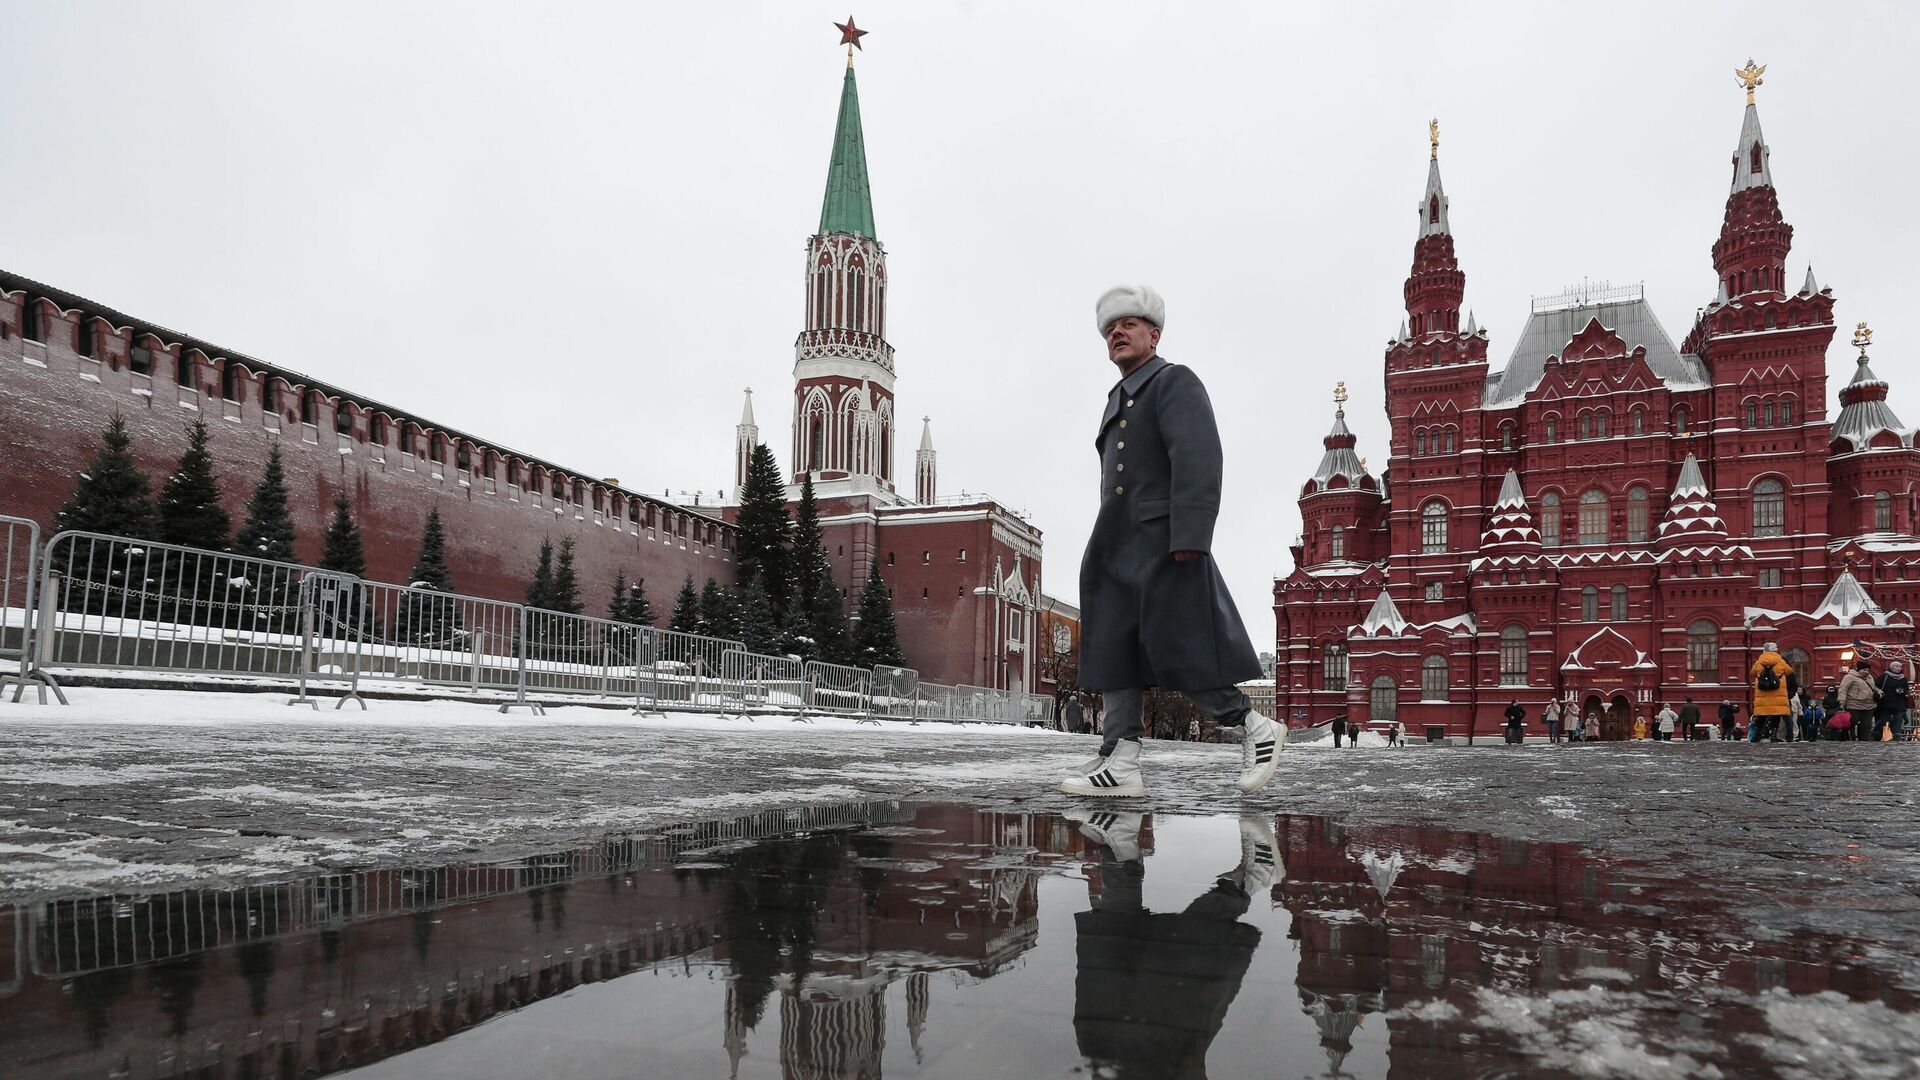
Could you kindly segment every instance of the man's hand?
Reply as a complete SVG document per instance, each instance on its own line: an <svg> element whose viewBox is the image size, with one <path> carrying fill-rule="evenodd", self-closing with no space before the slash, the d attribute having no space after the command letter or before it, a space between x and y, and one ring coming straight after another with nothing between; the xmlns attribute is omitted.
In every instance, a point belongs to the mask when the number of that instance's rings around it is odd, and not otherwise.
<svg viewBox="0 0 1920 1080"><path fill-rule="evenodd" d="M1188 550L1184 551L1177 551L1172 553L1173 559L1178 562L1187 562L1205 557L1206 553L1202 551L1197 551Z"/></svg>

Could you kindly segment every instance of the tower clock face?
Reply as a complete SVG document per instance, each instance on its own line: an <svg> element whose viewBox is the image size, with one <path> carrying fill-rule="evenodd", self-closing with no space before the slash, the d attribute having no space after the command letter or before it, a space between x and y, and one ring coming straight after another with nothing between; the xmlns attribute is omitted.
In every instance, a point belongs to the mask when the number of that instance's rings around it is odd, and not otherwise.
<svg viewBox="0 0 1920 1080"><path fill-rule="evenodd" d="M1065 653L1071 650L1072 636L1070 631L1066 626L1055 624L1052 633L1052 644L1056 653Z"/></svg>

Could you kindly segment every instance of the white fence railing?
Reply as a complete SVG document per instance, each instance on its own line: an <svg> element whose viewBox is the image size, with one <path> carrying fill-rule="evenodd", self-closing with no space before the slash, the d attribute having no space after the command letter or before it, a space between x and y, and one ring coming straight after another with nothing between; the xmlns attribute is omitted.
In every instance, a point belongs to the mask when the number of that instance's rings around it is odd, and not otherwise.
<svg viewBox="0 0 1920 1080"><path fill-rule="evenodd" d="M465 693L541 713L544 701L584 696L630 702L636 714L673 708L732 714L846 715L877 723L882 719L1045 724L1051 717L1051 698L1014 691L925 683L912 668L859 668L751 652L739 642L409 586L382 583L302 565L96 533L64 531L41 545L36 523L0 515L0 687L14 682L17 702L30 682L66 701L52 673L69 669L210 677L293 688L293 704L317 705L308 685L327 684L365 709L361 690L372 688Z"/></svg>

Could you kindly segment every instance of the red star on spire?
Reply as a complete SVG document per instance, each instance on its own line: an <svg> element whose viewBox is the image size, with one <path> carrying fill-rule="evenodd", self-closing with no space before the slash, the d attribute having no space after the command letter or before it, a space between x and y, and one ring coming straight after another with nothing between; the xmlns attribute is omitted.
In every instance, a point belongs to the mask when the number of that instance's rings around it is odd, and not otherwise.
<svg viewBox="0 0 1920 1080"><path fill-rule="evenodd" d="M851 14L845 24L834 23L835 27L841 31L841 39L839 44L863 49L859 39L869 32L857 28Z"/></svg>

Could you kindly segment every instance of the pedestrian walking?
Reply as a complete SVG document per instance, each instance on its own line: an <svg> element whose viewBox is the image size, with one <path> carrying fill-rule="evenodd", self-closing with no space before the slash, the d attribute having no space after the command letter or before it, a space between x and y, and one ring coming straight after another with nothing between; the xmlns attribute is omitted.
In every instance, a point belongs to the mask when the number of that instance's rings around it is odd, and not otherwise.
<svg viewBox="0 0 1920 1080"><path fill-rule="evenodd" d="M1334 747L1340 748L1347 729L1347 724L1344 715L1336 715L1333 719L1331 725L1333 735Z"/></svg>
<svg viewBox="0 0 1920 1080"><path fill-rule="evenodd" d="M1792 669L1780 654L1776 643L1769 641L1750 670L1750 684L1752 696L1749 730L1749 742L1758 742L1763 738L1773 742L1779 742L1779 727L1790 715L1788 680Z"/></svg>
<svg viewBox="0 0 1920 1080"><path fill-rule="evenodd" d="M1663 703L1663 708L1655 715L1656 729L1656 741L1671 742L1673 738L1679 719L1679 713L1672 708L1671 703Z"/></svg>
<svg viewBox="0 0 1920 1080"><path fill-rule="evenodd" d="M1868 726L1866 721L1875 715L1881 692L1872 677L1870 665L1865 658L1855 660L1854 667L1842 679L1838 692L1843 711L1849 715L1846 725L1829 720L1829 730L1839 730L1841 739L1858 739L1859 730Z"/></svg>
<svg viewBox="0 0 1920 1080"><path fill-rule="evenodd" d="M1735 736L1735 730L1737 714L1737 707L1729 700L1723 700L1718 709L1718 718L1720 729L1720 740L1725 741L1731 741Z"/></svg>
<svg viewBox="0 0 1920 1080"><path fill-rule="evenodd" d="M1084 709L1078 695L1069 696L1065 709L1065 722L1069 733L1078 734L1082 732L1084 723Z"/></svg>
<svg viewBox="0 0 1920 1080"><path fill-rule="evenodd" d="M1505 739L1508 745L1521 745L1523 741L1523 726L1526 713L1517 698L1510 703L1504 713L1506 726Z"/></svg>
<svg viewBox="0 0 1920 1080"><path fill-rule="evenodd" d="M1690 742L1697 737L1697 729L1701 721L1699 707L1689 695L1684 701L1679 711L1679 725Z"/></svg>
<svg viewBox="0 0 1920 1080"><path fill-rule="evenodd" d="M1911 697L1911 684L1906 673L1904 662L1897 659L1890 661L1876 683L1880 693L1876 712L1873 738L1877 741L1897 740L1904 739L1909 716Z"/></svg>
<svg viewBox="0 0 1920 1080"><path fill-rule="evenodd" d="M1550 700L1543 711L1542 716L1543 724L1547 731L1550 744L1556 745L1560 743L1561 709L1557 701Z"/></svg>
<svg viewBox="0 0 1920 1080"><path fill-rule="evenodd" d="M1258 711L1236 684L1260 677L1261 665L1210 549L1221 501L1223 454L1212 408L1201 379L1189 368L1171 363L1157 353L1165 317L1164 300L1148 286L1121 286L1108 290L1096 303L1096 324L1120 378L1109 393L1095 440L1100 463L1100 503L1081 566L1082 684L1102 689L1109 715L1100 755L1062 781L1063 792L1090 796L1145 795L1139 751L1145 688L1180 691L1218 725L1243 727L1237 790L1252 794L1270 781L1285 741L1285 728Z"/></svg>
<svg viewBox="0 0 1920 1080"><path fill-rule="evenodd" d="M1200 735L1200 727L1198 719L1190 719L1187 731L1187 737L1188 741L1199 741Z"/></svg>
<svg viewBox="0 0 1920 1080"><path fill-rule="evenodd" d="M1396 718L1388 723L1388 745L1394 747L1404 747L1404 724Z"/></svg>

